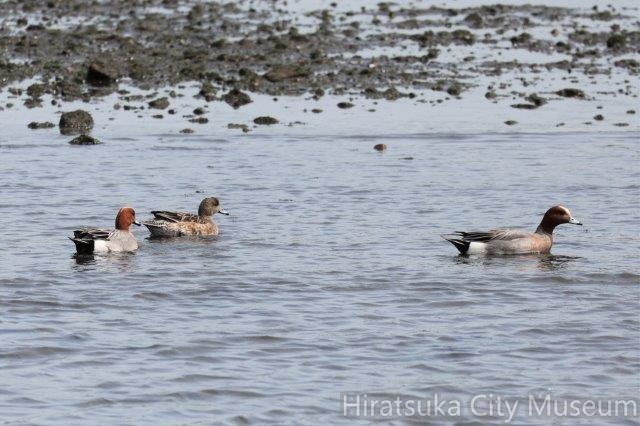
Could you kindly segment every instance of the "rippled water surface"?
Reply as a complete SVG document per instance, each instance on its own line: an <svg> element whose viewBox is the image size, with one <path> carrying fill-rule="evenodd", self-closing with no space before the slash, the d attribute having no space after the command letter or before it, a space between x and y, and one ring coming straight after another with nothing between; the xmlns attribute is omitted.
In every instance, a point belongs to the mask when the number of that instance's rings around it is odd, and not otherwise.
<svg viewBox="0 0 640 426"><path fill-rule="evenodd" d="M348 421L341 416L341 394L363 392L420 398L437 393L465 399L481 391L521 398L531 392L581 398L638 396L640 360L638 261L639 185L637 133L508 134L349 136L297 136L284 132L214 137L167 134L141 136L107 135L102 146L73 147L42 131L19 139L0 135L1 241L0 276L0 412L4 421L42 424L99 423L147 423L334 424ZM79 225L111 226L118 207L130 203L144 219L153 208L195 210L201 197L217 196L232 216L217 218L222 233L216 238L149 240L145 229L133 229L141 244L136 254L79 261L67 236ZM566 205L585 227L559 227L552 256L489 258L462 258L438 234L459 229L516 226L535 229L543 211L557 203ZM384 154L373 151L372 145L383 141L390 147Z"/></svg>

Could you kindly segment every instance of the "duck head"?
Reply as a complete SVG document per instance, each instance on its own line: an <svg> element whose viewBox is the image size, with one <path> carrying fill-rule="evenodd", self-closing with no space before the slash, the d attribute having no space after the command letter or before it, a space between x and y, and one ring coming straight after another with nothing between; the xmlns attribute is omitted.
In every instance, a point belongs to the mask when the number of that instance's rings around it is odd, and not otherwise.
<svg viewBox="0 0 640 426"><path fill-rule="evenodd" d="M122 207L119 211L116 217L115 224L116 229L125 231L129 230L130 225L134 224L140 226L140 222L136 221L135 216L135 212L133 208L129 207Z"/></svg>
<svg viewBox="0 0 640 426"><path fill-rule="evenodd" d="M577 225L582 225L582 223L573 217L570 212L566 207L558 205L550 208L545 214L537 230L544 232L548 234L552 234L556 226L567 223Z"/></svg>
<svg viewBox="0 0 640 426"><path fill-rule="evenodd" d="M199 206L198 211L198 215L202 217L207 217L211 216L216 213L224 214L225 216L230 214L224 210L220 206L220 201L215 197L209 197L202 200Z"/></svg>

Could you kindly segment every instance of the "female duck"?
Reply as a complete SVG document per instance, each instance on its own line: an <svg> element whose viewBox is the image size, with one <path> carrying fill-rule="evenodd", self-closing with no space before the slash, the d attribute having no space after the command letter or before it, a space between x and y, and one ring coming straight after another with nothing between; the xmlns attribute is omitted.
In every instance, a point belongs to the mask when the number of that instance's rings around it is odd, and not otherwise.
<svg viewBox="0 0 640 426"><path fill-rule="evenodd" d="M450 235L443 235L444 239L450 242L458 249L461 254L515 254L548 253L553 245L553 232L556 226L567 223L577 225L583 225L579 221L573 218L569 210L562 206L554 206L547 211L537 229L534 233L516 229L498 229L485 232L467 232L457 231Z"/></svg>
<svg viewBox="0 0 640 426"><path fill-rule="evenodd" d="M152 211L154 219L143 223L149 230L152 237L172 237L202 235L218 235L219 231L217 224L212 219L213 214L217 213L230 215L220 207L219 199L213 197L209 197L202 200L199 206L197 215L183 212L159 211Z"/></svg>
<svg viewBox="0 0 640 426"><path fill-rule="evenodd" d="M116 217L115 224L115 230L108 230L93 228L84 228L74 231L74 238L69 237L76 245L77 254L96 254L112 252L131 252L138 249L138 243L129 228L133 224L140 226L140 223L136 221L134 208L128 207L123 207L119 211Z"/></svg>

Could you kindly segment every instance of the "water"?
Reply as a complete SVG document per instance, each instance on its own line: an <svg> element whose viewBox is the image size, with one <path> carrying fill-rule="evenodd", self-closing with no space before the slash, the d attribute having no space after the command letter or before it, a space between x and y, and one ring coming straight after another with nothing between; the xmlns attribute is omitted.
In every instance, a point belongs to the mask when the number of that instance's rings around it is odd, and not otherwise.
<svg viewBox="0 0 640 426"><path fill-rule="evenodd" d="M136 131L130 125L129 134L105 131L105 145L73 148L52 130L0 137L1 232L0 287L0 411L3 420L20 424L120 423L143 424L335 424L359 421L342 417L341 394L362 393L420 398L440 393L465 400L482 391L521 399L531 392L570 398L637 397L640 384L638 233L638 133L595 133L330 135L297 135L294 129L214 136ZM216 217L222 231L219 237L153 241L144 229L133 229L141 245L138 253L83 261L73 258L74 245L65 238L80 225L111 226L118 207L130 203L144 219L153 208L193 210L204 196L218 196L231 217ZM552 256L463 258L438 235L452 230L513 226L535 229L543 211L561 202L586 226L558 228ZM382 155L371 148L379 141L390 146ZM468 412L457 420L475 420Z"/></svg>

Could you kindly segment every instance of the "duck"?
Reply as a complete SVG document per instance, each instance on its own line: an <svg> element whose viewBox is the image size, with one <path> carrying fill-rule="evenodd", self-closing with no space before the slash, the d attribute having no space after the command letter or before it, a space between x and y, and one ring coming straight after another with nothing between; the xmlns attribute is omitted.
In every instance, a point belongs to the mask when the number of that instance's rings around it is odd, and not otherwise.
<svg viewBox="0 0 640 426"><path fill-rule="evenodd" d="M112 252L132 252L138 249L138 244L136 238L130 230L131 225L142 225L136 219L135 209L128 207L122 207L118 212L115 221L115 230L95 228L82 228L74 231L74 237L68 237L75 243L77 254L83 255L102 254Z"/></svg>
<svg viewBox="0 0 640 426"><path fill-rule="evenodd" d="M569 209L560 205L556 205L547 210L535 232L517 229L497 229L486 231L475 231L471 232L457 231L451 234L441 235L446 240L453 244L462 255L480 254L493 255L530 254L542 254L549 253L553 244L553 231L558 225L565 224L582 225L582 223L573 217Z"/></svg>
<svg viewBox="0 0 640 426"><path fill-rule="evenodd" d="M157 210L150 213L154 215L154 219L142 223L150 230L151 237L170 237L189 236L212 235L219 235L219 230L218 225L212 220L212 216L217 213L229 216L229 213L221 208L218 198L214 197L207 197L201 201L197 214L182 212L163 211Z"/></svg>

